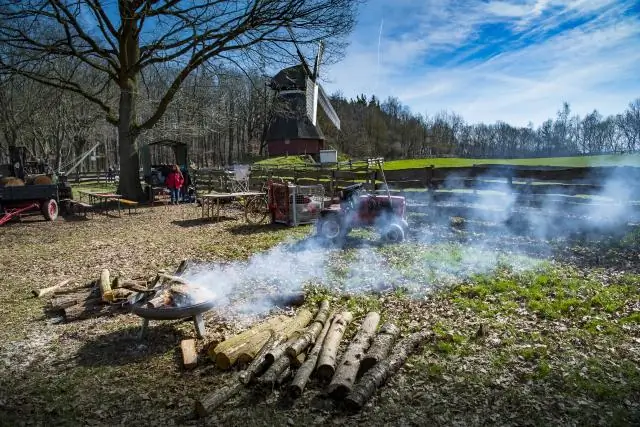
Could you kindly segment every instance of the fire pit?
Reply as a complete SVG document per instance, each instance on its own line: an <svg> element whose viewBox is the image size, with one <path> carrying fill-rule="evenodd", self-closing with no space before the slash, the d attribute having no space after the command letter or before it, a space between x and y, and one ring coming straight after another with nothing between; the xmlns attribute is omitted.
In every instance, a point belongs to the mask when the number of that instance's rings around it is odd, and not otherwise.
<svg viewBox="0 0 640 427"><path fill-rule="evenodd" d="M164 308L146 307L147 302L138 303L131 306L131 312L143 318L141 333L141 337L145 334L150 320L176 320L180 319L193 318L195 329L198 337L202 338L205 333L203 314L213 308L216 304L216 300L211 300L196 304L180 307L168 307Z"/></svg>
<svg viewBox="0 0 640 427"><path fill-rule="evenodd" d="M205 334L203 314L215 307L217 300L204 289L189 283L180 277L164 275L160 275L161 279L151 292L141 296L138 301L131 301L131 312L143 318L140 336L144 336L150 320L175 320L192 318L194 323L197 336L201 339Z"/></svg>

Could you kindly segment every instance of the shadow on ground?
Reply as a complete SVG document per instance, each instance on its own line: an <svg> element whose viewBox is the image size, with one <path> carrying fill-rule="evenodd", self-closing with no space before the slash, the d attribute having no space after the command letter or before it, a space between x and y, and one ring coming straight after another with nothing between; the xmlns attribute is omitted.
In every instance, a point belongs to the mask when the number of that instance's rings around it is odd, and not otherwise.
<svg viewBox="0 0 640 427"><path fill-rule="evenodd" d="M175 346L177 342L186 337L183 332L175 327L177 321L169 323L155 324L151 323L147 329L145 336L140 337L140 327L131 327L95 337L87 340L78 351L76 357L76 363L81 366L91 367L102 366L120 366L144 361L153 356L164 354Z"/></svg>
<svg viewBox="0 0 640 427"><path fill-rule="evenodd" d="M231 227L229 230L232 234L237 235L250 235L255 233L274 232L281 232L291 227L289 227L283 224L273 224L269 223L265 224L249 224L245 223L237 226Z"/></svg>
<svg viewBox="0 0 640 427"><path fill-rule="evenodd" d="M228 221L235 221L238 219L231 217L221 215L220 217L214 220L210 219L197 218L181 220L176 220L172 221L172 224L187 228L201 226L209 224L213 224Z"/></svg>

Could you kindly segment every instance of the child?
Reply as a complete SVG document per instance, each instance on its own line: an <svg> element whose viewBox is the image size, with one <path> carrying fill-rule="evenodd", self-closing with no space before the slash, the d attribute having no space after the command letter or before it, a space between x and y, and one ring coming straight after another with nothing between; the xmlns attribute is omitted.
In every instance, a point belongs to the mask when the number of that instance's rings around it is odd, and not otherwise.
<svg viewBox="0 0 640 427"><path fill-rule="evenodd" d="M178 166L179 165L174 165L171 171L168 175L166 179L166 184L170 191L171 199L171 204L178 204L180 199L180 190L184 182L184 178Z"/></svg>

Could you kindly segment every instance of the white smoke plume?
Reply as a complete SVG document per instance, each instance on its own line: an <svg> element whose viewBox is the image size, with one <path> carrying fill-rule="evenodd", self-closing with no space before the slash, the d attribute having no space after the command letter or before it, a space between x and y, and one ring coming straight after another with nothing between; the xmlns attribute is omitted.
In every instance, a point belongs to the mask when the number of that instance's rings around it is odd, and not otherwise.
<svg viewBox="0 0 640 427"><path fill-rule="evenodd" d="M412 295L423 295L435 288L459 283L476 274L489 273L502 265L516 271L535 268L539 262L553 253L552 241L565 239L576 233L589 236L604 232L615 233L626 228L630 219L637 218L637 204L630 203L637 195L625 175L615 174L607 178L602 190L590 198L573 198L582 203L568 204L554 201L562 196L537 196L543 201L535 206L528 206L521 196L511 192L507 182L491 182L488 191L472 191L452 192L447 201L437 200L429 192L412 193L407 208L411 229L407 242L383 245L376 234L353 231L341 246L328 245L311 236L299 241L287 241L267 251L255 254L247 260L207 265L187 272L186 279L207 289L220 305L231 307L237 313L260 314L273 309L277 296L301 291L308 285L319 285L341 293L376 293L402 289ZM451 224L451 217L463 217L461 231ZM537 256L529 257L531 247Z"/></svg>

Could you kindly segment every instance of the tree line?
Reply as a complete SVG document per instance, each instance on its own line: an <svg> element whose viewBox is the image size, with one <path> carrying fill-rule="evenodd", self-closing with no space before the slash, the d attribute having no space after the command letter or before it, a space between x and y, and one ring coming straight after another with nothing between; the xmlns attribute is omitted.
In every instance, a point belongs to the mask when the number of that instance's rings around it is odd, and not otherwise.
<svg viewBox="0 0 640 427"><path fill-rule="evenodd" d="M572 114L569 103L564 103L555 117L547 120L539 126L516 127L504 122L469 124L457 113L441 112L431 116L414 113L393 96L381 101L374 96L359 95L354 99L348 99L336 92L332 97L332 103L341 119L341 131L337 131L321 114L320 123L329 145L354 159L381 156L391 159L447 156L481 158L542 157L634 152L640 150L640 98L630 103L625 111L605 117L596 110L582 117ZM211 167L252 161L266 155L265 131L275 107L274 93L266 87L269 77L256 70L245 72L235 69L203 69L187 80L165 114L154 127L139 136L142 144L162 140L186 142L189 146L190 159L197 167ZM115 128L104 121L102 113L81 97L58 88L48 87L18 76L3 79L0 88L0 149L6 158L9 145L25 145L36 158L45 160L57 170L66 170L84 153L98 143L95 160L90 156L79 166L80 170L101 169L118 164L118 136ZM152 109L165 80L160 76L148 76L139 109ZM160 149L151 151L155 161L170 161L170 152Z"/></svg>

